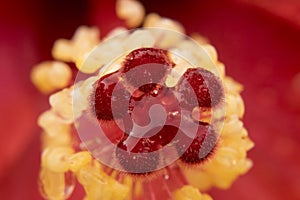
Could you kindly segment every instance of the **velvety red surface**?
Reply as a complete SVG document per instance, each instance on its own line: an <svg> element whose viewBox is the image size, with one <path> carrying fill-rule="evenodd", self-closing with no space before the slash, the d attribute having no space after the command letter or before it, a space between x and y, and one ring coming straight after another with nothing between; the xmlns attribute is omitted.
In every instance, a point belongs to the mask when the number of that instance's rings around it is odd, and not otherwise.
<svg viewBox="0 0 300 200"><path fill-rule="evenodd" d="M299 16L293 10L300 10L298 1L291 0L283 1L261 0L263 1L228 0L210 1L188 0L183 1L175 0L143 0L148 12L157 12L162 15L176 19L183 23L189 33L198 31L208 38L218 51L220 59L226 64L227 74L233 77L244 85L245 89L242 94L246 103L245 125L257 146L248 154L254 162L254 166L249 173L241 177L235 182L230 190L223 191L215 189L210 193L216 200L225 199L263 200L300 199L300 161L297 155L300 148L300 86L293 84L296 80L295 75L300 72L300 23ZM40 151L39 136L40 130L35 123L38 114L48 108L47 98L39 94L30 83L29 74L32 65L46 59L51 59L50 54L52 44L55 39L63 37L70 38L76 27L83 24L100 26L102 35L115 26L123 23L115 18L113 1L68 1L50 0L45 1L33 0L22 1L12 0L8 1L4 0L1 4L0 11L0 69L1 75L0 92L1 96L0 113L1 118L0 163L0 198L13 200L26 199L30 200L41 199L37 190L37 178ZM73 200L81 199L82 188L72 196Z"/></svg>

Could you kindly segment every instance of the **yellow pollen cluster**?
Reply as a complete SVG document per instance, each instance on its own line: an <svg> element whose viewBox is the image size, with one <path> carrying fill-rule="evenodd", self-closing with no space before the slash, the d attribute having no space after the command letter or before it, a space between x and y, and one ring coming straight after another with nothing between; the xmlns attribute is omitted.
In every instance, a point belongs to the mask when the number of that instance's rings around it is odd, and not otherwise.
<svg viewBox="0 0 300 200"><path fill-rule="evenodd" d="M139 26L142 22L144 18L145 12L145 10L143 6L139 1L133 0L118 0L116 3L116 11L117 15L120 19L125 20L126 25L130 28L133 28Z"/></svg>
<svg viewBox="0 0 300 200"><path fill-rule="evenodd" d="M81 66L81 64L86 57L89 52L101 41L99 39L100 35L99 30L95 27L91 27L91 28L84 26L80 26L77 30L71 40L64 39L60 39L55 42L52 50L52 54L55 59L67 62L72 62L76 63L76 66Z"/></svg>
<svg viewBox="0 0 300 200"><path fill-rule="evenodd" d="M190 186L183 186L182 188L176 191L174 197L175 195L175 200L212 200L212 199L209 195L205 194L201 194L197 188Z"/></svg>
<svg viewBox="0 0 300 200"><path fill-rule="evenodd" d="M62 62L56 61L46 61L39 64L34 67L31 73L31 79L34 85L42 92L46 94L48 94L55 91L56 90L61 89L67 86L69 83L72 77L72 72L68 65Z"/></svg>

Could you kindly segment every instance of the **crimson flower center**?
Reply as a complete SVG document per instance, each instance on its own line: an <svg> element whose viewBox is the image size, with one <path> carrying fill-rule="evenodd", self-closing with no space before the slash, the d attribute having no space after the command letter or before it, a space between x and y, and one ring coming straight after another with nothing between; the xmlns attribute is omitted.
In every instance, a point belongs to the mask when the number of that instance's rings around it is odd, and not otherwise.
<svg viewBox="0 0 300 200"><path fill-rule="evenodd" d="M168 87L165 83L166 78L175 65L168 55L168 51L154 48L140 48L129 53L123 61L122 66L119 70L101 77L94 85L94 92L91 97L93 111L101 127L106 127L108 122L111 128L107 128L105 134L116 147L115 156L117 160L124 170L129 173L138 174L148 173L157 170L157 168L163 160L167 159L168 154L163 154L162 150L166 148L171 152L177 154L178 159L188 164L198 164L202 162L212 153L217 140L217 134L209 123L199 121L195 121L192 117L192 112L195 107L202 107L209 108L219 105L223 98L223 89L220 80L212 73L202 68L188 68L180 79L175 87ZM188 126L182 126L182 124L188 124ZM121 122L122 128L119 127Z"/></svg>

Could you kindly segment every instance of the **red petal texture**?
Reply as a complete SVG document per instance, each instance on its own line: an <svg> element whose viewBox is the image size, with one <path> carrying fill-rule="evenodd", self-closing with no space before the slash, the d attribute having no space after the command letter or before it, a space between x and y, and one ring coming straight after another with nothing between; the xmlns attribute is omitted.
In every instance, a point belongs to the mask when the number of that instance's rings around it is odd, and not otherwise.
<svg viewBox="0 0 300 200"><path fill-rule="evenodd" d="M246 103L245 125L256 145L254 149L250 151L249 156L254 162L254 166L249 173L239 178L229 190L223 191L214 189L211 193L215 200L227 199L262 200L300 199L300 162L297 155L300 150L300 78L295 75L300 73L300 43L299 14L300 6L298 0L256 0L252 1L244 0L213 0L209 1L199 0L168 0L142 0L148 12L156 12L164 16L176 19L184 24L188 33L199 32L209 39L218 51L220 60L226 64L227 74L242 83L245 89L242 95ZM1 100L0 107L1 111L0 170L0 195L1 199L17 200L21 199L32 200L41 199L37 189L37 179L40 149L39 138L40 129L36 126L36 119L39 113L48 108L46 97L39 94L30 83L29 74L32 65L43 60L50 59L51 47L56 38L70 38L77 27L83 24L100 26L102 36L112 28L124 24L117 19L114 10L114 1L89 1L29 0L25 1L5 0L0 3L0 58L1 64L0 71L2 75L0 87ZM82 199L82 188L78 187L72 198L73 200Z"/></svg>
<svg viewBox="0 0 300 200"><path fill-rule="evenodd" d="M236 2L240 2L243 3L248 4L251 6L261 9L262 11L270 13L270 14L282 19L296 27L300 28L300 1L298 0L247 0L236 0Z"/></svg>

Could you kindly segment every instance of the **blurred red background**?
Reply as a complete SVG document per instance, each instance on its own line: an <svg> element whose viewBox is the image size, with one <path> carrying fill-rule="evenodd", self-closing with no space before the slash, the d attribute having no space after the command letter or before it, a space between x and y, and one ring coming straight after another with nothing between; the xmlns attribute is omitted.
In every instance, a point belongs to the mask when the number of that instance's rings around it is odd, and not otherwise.
<svg viewBox="0 0 300 200"><path fill-rule="evenodd" d="M254 162L254 166L249 173L241 177L235 182L230 190L224 191L213 189L211 193L215 199L273 200L286 199L292 200L300 199L300 161L297 155L300 148L300 17L300 2L296 0L218 0L205 1L199 0L185 0L184 2L177 0L142 0L148 12L156 12L163 16L170 17L183 23L188 33L198 32L208 38L218 51L220 60L225 63L228 74L243 84L246 88L242 94L246 103L245 125L256 145L254 149L250 151L249 156ZM95 25L100 27L102 36L112 28L123 23L116 18L114 11L114 1L54 0L29 0L25 1L9 0L2 0L0 10L0 67L1 77L0 90L1 98L0 103L1 127L0 154L0 199L18 200L23 199L41 199L37 189L37 177L39 166L40 144L39 136L41 131L36 124L36 120L39 113L48 108L47 97L40 94L31 84L29 77L31 67L38 62L51 59L50 53L53 42L58 38L70 38L75 30L80 25ZM80 188L70 199L82 199Z"/></svg>

